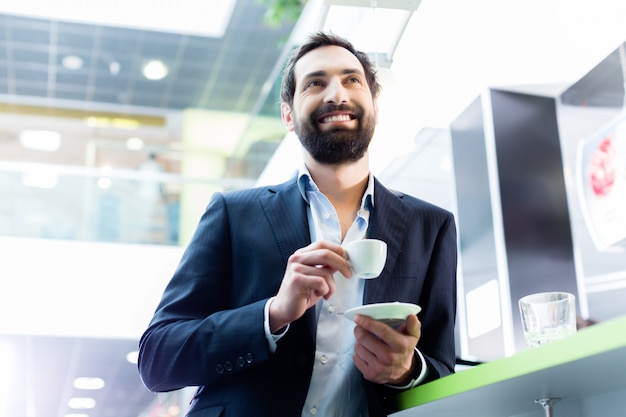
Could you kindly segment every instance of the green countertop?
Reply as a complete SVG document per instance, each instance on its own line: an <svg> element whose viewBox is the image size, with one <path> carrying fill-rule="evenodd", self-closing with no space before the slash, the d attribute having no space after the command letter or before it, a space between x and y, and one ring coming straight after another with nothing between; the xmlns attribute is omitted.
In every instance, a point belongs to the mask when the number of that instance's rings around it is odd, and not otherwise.
<svg viewBox="0 0 626 417"><path fill-rule="evenodd" d="M467 416L496 417L509 416L540 409L534 400L539 398L556 397L564 401L619 390L626 389L626 316L579 330L575 335L566 339L536 348L526 350L515 355L479 365L404 392L392 399L391 406L394 417L418 416L423 417Z"/></svg>

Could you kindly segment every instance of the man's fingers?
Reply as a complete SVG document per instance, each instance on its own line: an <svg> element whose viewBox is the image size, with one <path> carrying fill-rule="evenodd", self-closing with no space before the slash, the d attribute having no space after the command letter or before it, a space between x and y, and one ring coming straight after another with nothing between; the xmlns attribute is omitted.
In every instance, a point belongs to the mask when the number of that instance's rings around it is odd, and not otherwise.
<svg viewBox="0 0 626 417"><path fill-rule="evenodd" d="M298 250L290 257L289 262L299 263L306 265L327 268L333 272L338 271L347 277L351 277L352 272L347 261L347 256L344 249L339 245L335 243L327 241L319 241Z"/></svg>
<svg viewBox="0 0 626 417"><path fill-rule="evenodd" d="M419 340L421 336L421 323L416 315L412 315L408 317L405 323L405 327L404 332L415 337Z"/></svg>

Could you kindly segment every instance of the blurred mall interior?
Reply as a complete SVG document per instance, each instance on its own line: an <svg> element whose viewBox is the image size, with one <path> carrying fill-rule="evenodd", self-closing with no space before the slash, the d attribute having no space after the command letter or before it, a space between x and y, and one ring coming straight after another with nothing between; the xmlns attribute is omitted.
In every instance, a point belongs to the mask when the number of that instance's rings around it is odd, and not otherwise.
<svg viewBox="0 0 626 417"><path fill-rule="evenodd" d="M293 8L285 11L272 0L175 1L171 2L73 0L0 2L0 254L0 416L41 417L177 417L185 414L191 389L159 394L149 393L139 379L135 364L137 343L212 193L281 181L291 176L301 159L296 138L287 134L280 118L278 89L285 58L309 33L323 28L345 36L374 59L383 85L379 122L371 150L372 171L388 186L443 206L455 213L459 232L459 298L457 349L459 359L481 362L508 356L522 350L517 299L526 293L557 289L575 292L580 318L601 322L625 314L626 280L626 120L624 106L626 3L622 0L476 0L316 0L284 2ZM597 165L598 155L611 159L609 168ZM610 179L597 177L597 170L609 170Z"/></svg>

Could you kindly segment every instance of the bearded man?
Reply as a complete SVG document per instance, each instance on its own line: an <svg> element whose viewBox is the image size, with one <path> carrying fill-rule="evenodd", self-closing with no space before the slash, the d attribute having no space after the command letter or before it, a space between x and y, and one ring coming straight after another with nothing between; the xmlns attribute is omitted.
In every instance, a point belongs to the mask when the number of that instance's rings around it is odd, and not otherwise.
<svg viewBox="0 0 626 417"><path fill-rule="evenodd" d="M284 71L281 90L281 115L287 129L296 133L302 145L304 162L297 175L285 184L214 194L140 342L139 371L146 386L153 391L169 391L188 386L199 386L187 415L191 417L285 417L304 416L343 417L384 417L386 397L453 372L455 360L454 325L456 309L456 277L457 251L455 222L451 213L422 200L387 189L370 173L368 148L377 124L379 83L369 58L343 38L318 32L292 54ZM345 247L352 242L366 237L386 241L388 250L386 265L378 278L365 280L353 277ZM398 301L421 305L420 317L411 313L398 328L360 314L350 321L341 314L357 305Z"/></svg>

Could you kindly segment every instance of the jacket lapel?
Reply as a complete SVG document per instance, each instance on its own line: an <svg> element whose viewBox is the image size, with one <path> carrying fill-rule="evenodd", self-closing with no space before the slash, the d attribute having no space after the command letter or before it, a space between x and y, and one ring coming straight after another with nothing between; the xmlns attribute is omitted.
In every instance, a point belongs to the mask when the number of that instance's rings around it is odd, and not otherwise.
<svg viewBox="0 0 626 417"><path fill-rule="evenodd" d="M382 186L378 180L375 180L374 200L374 208L368 232L368 238L379 239L387 242L387 259L385 267L379 278L369 280L365 283L364 300L364 304L380 301L376 299L377 294L382 293L381 289L385 284L385 277L389 275L392 268L395 264L401 251L401 243L405 238L408 223L410 220L408 210L402 199L403 195L400 193L395 193Z"/></svg>
<svg viewBox="0 0 626 417"><path fill-rule="evenodd" d="M286 264L289 257L294 251L311 243L307 217L306 204L303 199L297 186L296 179L290 181L268 189L268 192L260 200L263 210L273 232L283 258Z"/></svg>
<svg viewBox="0 0 626 417"><path fill-rule="evenodd" d="M312 243L309 230L306 205L295 180L269 188L267 194L260 198L260 203L272 230L285 264L293 252ZM310 308L299 321L307 330L308 338L308 345L314 349L316 329L317 325L316 320L315 308ZM302 343L307 342L302 339Z"/></svg>

